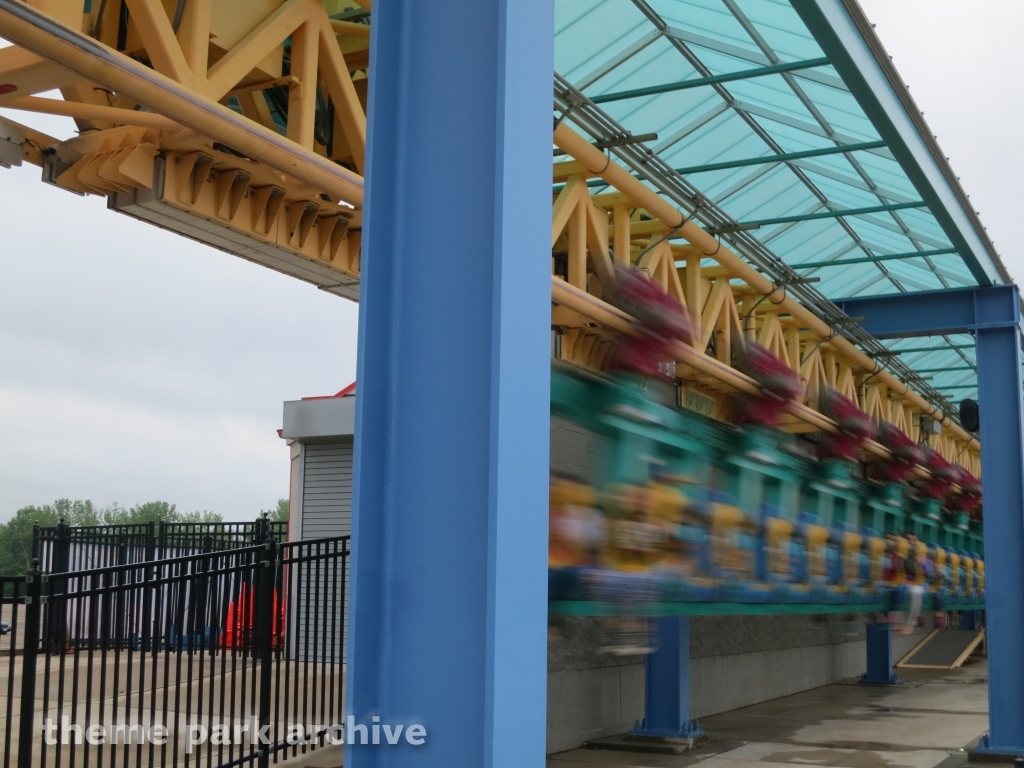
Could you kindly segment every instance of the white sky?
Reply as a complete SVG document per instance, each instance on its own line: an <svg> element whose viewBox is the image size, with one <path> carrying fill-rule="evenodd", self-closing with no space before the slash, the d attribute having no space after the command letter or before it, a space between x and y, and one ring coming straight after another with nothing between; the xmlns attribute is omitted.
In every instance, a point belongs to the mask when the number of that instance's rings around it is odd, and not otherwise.
<svg viewBox="0 0 1024 768"><path fill-rule="evenodd" d="M40 168L26 164L0 174L0 521L8 518L22 505L48 503L59 497L88 498L103 506L115 501L127 505L158 499L177 503L179 510L210 509L232 520L250 520L288 493L288 450L277 436L284 400L336 392L355 378L357 305L306 284L105 209L104 197L79 197L40 182ZM0 113L61 137L72 135L73 123L1 109Z"/></svg>
<svg viewBox="0 0 1024 768"><path fill-rule="evenodd" d="M0 173L0 488L0 521L25 504L45 504L59 497L88 498L101 505L164 499L184 510L210 509L236 520L246 520L287 494L287 449L277 436L283 400L334 392L354 379L357 307L286 277L106 210L100 197L80 198L40 183L38 167L27 166ZM861 0L997 245L1012 274L1024 277L1024 258L1013 237L1023 199L1024 155L1018 148L1024 115L1024 56L1017 37L1024 26L1024 4L1016 0ZM71 135L71 121L0 111L61 137Z"/></svg>

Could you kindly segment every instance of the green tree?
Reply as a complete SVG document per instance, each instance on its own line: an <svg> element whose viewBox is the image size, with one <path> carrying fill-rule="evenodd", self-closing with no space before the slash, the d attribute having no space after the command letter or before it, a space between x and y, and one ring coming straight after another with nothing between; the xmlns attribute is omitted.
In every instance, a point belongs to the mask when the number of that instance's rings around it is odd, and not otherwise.
<svg viewBox="0 0 1024 768"><path fill-rule="evenodd" d="M182 513L179 514L178 522L193 523L218 523L223 522L223 516L217 513L207 510Z"/></svg>
<svg viewBox="0 0 1024 768"><path fill-rule="evenodd" d="M289 499L279 499L275 508L268 510L264 510L260 513L268 515L271 521L283 522L287 522L289 517Z"/></svg>
<svg viewBox="0 0 1024 768"><path fill-rule="evenodd" d="M95 525L100 523L100 514L95 508L91 501L59 499L51 505L22 507L6 524L0 524L0 575L20 575L27 572L31 556L34 525L55 526L62 520L71 525Z"/></svg>
<svg viewBox="0 0 1024 768"><path fill-rule="evenodd" d="M211 511L178 512L175 504L162 501L153 501L133 506L129 509L114 503L103 512L104 524L134 524L154 522L171 522L214 523L224 521L222 516Z"/></svg>
<svg viewBox="0 0 1024 768"><path fill-rule="evenodd" d="M170 522L215 523L223 522L222 515L209 511L178 512L176 505L161 501L152 501L127 508L115 503L102 510L97 509L91 501L60 499L50 505L38 506L28 506L18 510L12 519L5 524L0 524L0 575L20 575L26 573L31 559L34 525L54 526L63 521L71 526L131 524L166 521Z"/></svg>

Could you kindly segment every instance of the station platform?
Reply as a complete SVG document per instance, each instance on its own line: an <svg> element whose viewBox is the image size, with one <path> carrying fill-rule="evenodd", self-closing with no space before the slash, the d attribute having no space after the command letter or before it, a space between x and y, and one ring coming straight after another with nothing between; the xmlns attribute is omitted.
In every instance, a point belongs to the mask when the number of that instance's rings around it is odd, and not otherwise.
<svg viewBox="0 0 1024 768"><path fill-rule="evenodd" d="M710 740L697 750L681 755L587 747L548 756L547 768L580 768L584 766L613 766L617 768L671 768L699 765L703 768L739 768L746 765L761 768L816 765L851 768L961 768L971 765L969 751L988 728L987 665L982 659L955 670L913 669L899 670L903 683L893 687L860 685L851 680L701 719L700 723Z"/></svg>

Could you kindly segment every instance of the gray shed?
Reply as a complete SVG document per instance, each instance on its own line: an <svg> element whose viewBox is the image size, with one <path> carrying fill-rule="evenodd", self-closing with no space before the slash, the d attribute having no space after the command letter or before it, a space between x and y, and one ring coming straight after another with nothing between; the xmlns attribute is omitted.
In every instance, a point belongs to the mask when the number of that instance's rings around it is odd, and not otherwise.
<svg viewBox="0 0 1024 768"><path fill-rule="evenodd" d="M290 445L289 540L313 539L351 534L351 502L355 405L355 383L332 396L308 398L284 402L283 427L279 433Z"/></svg>

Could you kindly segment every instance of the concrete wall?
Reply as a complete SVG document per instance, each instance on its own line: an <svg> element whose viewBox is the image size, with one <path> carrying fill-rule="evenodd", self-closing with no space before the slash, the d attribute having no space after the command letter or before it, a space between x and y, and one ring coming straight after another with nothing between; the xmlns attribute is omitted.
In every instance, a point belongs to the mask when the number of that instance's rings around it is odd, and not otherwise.
<svg viewBox="0 0 1024 768"><path fill-rule="evenodd" d="M733 617L695 617L691 619L691 712L693 717L702 717L774 699L859 676L866 671L864 617L819 616L737 616ZM907 637L893 636L893 657L898 661L934 627L929 616L924 628Z"/></svg>
<svg viewBox="0 0 1024 768"><path fill-rule="evenodd" d="M820 616L691 617L691 716L698 718L766 701L859 676L867 670L863 617ZM548 753L579 747L586 740L626 732L644 715L644 657L613 657L598 652L600 631L597 620L578 618L553 619L548 656ZM907 637L893 636L893 657L898 661L933 628L930 615L924 628Z"/></svg>
<svg viewBox="0 0 1024 768"><path fill-rule="evenodd" d="M587 740L625 732L644 714L644 658L640 656L622 657L599 653L600 627L596 619L553 617L549 626L547 746L549 753L575 748Z"/></svg>

